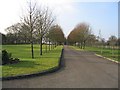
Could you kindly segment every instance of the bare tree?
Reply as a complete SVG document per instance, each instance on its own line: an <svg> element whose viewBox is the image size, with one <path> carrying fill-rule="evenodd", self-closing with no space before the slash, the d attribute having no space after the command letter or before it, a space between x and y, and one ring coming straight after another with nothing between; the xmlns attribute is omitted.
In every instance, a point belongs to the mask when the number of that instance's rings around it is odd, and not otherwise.
<svg viewBox="0 0 120 90"><path fill-rule="evenodd" d="M36 9L36 2L34 5L30 0L27 12L27 15L23 17L23 21L22 19L24 25L29 28L28 31L30 33L27 33L31 35L30 36L31 50L32 58L34 58L34 54L33 45L33 34L35 26L35 23L37 19L36 14L37 7Z"/></svg>
<svg viewBox="0 0 120 90"><path fill-rule="evenodd" d="M23 23L22 25L21 23L21 29L19 33L19 35L21 39L22 42L25 43L25 44L30 43L30 36L31 38L29 31L29 27L27 26Z"/></svg>
<svg viewBox="0 0 120 90"><path fill-rule="evenodd" d="M45 9L38 9L37 12L37 16L35 17L38 17L36 22L36 26L34 27L36 27L36 31L38 35L40 42L40 55L42 55L42 45L43 37L46 36L44 35L48 33L50 28L54 21L54 19L52 15L52 11L51 13L48 8L43 8Z"/></svg>
<svg viewBox="0 0 120 90"><path fill-rule="evenodd" d="M90 24L85 23L81 23L77 25L76 28L78 31L78 35L79 33L78 38L79 36L79 41L81 44L81 48L83 48L84 49L86 45L86 42L89 37L91 34L91 29L89 25Z"/></svg>

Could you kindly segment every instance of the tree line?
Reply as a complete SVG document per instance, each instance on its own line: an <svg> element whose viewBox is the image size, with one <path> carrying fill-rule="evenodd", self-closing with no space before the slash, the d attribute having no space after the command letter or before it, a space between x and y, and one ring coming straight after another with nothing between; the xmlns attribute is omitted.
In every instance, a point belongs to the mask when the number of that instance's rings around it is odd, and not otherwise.
<svg viewBox="0 0 120 90"><path fill-rule="evenodd" d="M31 57L34 58L34 50L33 45L36 43L40 45L40 55L42 55L42 45L45 44L49 44L49 51L50 49L50 45L54 45L57 46L59 44L63 44L65 39L62 29L59 25L55 23L55 18L52 13L48 7L40 7L36 5L38 4L30 2L28 3L28 7L26 15L21 18L21 22L19 22L6 28L5 30L7 33L6 35L2 34L2 39L3 44L31 44Z"/></svg>
<svg viewBox="0 0 120 90"><path fill-rule="evenodd" d="M2 34L2 43L5 44L30 44L31 46L31 57L34 58L34 50L33 45L37 43L38 44L40 45L40 55L42 55L42 45L45 44L46 44L46 53L47 51L47 45L49 45L49 49L50 51L50 46L53 48L60 44L63 44L64 42L68 43L66 44L75 45L83 49L86 47L84 46L98 46L96 47L106 46L106 45L110 47L112 46L113 48L118 45L120 45L120 38L117 39L117 37L112 35L107 42L105 39L99 36L92 34L92 30L91 26L87 23L81 23L77 24L73 30L70 33L67 38L67 41L66 38L65 39L64 34L61 27L57 24L55 22L55 18L53 15L52 11L47 7L39 7L37 4L30 1L28 4L28 8L26 14L21 18L21 22L19 22L6 28L5 30L7 33L6 35Z"/></svg>
<svg viewBox="0 0 120 90"><path fill-rule="evenodd" d="M86 48L84 47L86 46L90 46L105 47L106 46L108 48L116 48L114 47L120 45L120 38L115 37L117 36L111 35L107 41L105 41L105 39L99 36L97 36L93 34L92 33L92 29L89 24L85 23L80 23L78 24L77 24L73 30L72 30L68 36L67 41L67 43L71 45L75 45L81 48L82 49Z"/></svg>

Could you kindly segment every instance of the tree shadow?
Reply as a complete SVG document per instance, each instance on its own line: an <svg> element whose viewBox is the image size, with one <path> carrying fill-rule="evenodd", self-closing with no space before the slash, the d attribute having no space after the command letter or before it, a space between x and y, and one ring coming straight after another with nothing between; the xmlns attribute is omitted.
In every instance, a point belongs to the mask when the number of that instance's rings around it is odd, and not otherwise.
<svg viewBox="0 0 120 90"><path fill-rule="evenodd" d="M16 64L10 64L5 66L7 66L17 68L22 68L20 67L25 68L33 68L38 66L49 67L51 66L49 64L47 65L48 64L38 63L34 61L20 61L20 62Z"/></svg>
<svg viewBox="0 0 120 90"><path fill-rule="evenodd" d="M37 65L39 64L37 64L33 61L20 61L19 63L6 65L6 66L19 68L22 67L26 68L29 67L33 67Z"/></svg>

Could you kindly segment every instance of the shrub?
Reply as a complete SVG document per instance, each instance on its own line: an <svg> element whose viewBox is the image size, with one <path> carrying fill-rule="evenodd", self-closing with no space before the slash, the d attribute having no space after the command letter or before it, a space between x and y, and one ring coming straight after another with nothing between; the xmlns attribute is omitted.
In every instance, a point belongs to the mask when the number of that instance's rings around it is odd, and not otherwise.
<svg viewBox="0 0 120 90"><path fill-rule="evenodd" d="M10 57L7 51L6 50L2 50L2 65L9 63L9 59Z"/></svg>
<svg viewBox="0 0 120 90"><path fill-rule="evenodd" d="M8 64L12 64L20 62L19 61L19 59L17 58L12 58L12 56L11 58L12 54L7 52L6 50L2 50L2 65Z"/></svg>

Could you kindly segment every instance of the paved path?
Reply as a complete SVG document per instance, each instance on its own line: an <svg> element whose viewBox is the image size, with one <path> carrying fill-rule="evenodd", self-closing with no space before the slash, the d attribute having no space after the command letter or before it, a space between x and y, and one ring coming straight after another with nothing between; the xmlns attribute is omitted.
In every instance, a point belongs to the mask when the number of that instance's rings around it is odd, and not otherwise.
<svg viewBox="0 0 120 90"><path fill-rule="evenodd" d="M96 56L92 53L91 52L79 51L73 50L65 46L64 57L65 63L65 67L58 71L54 73L43 76L40 76L32 78L17 80L3 81L3 89L4 87L15 88L118 88L118 65L114 63L104 59Z"/></svg>

